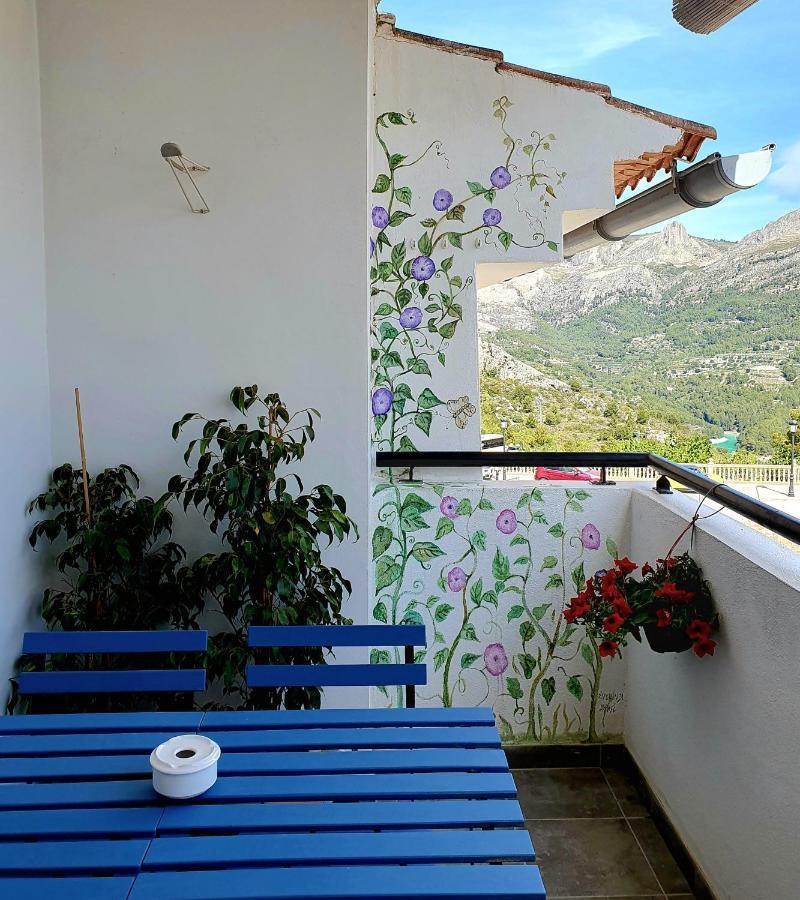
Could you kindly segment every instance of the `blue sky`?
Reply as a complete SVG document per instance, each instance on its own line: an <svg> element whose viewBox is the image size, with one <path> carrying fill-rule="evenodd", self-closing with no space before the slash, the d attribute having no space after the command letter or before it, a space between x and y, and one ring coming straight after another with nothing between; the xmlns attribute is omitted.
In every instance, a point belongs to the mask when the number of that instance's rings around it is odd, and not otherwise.
<svg viewBox="0 0 800 900"><path fill-rule="evenodd" d="M670 0L559 0L547 3L536 0L382 0L379 10L396 14L398 27L501 50L508 61L609 84L615 96L717 127L718 140L704 142L700 155L717 150L725 154L757 149L771 141L778 145L771 175L765 182L751 190L729 198L714 208L694 211L680 218L692 234L733 240L800 206L800 67L800 4L795 0L761 0L711 36L694 35L673 21Z"/></svg>

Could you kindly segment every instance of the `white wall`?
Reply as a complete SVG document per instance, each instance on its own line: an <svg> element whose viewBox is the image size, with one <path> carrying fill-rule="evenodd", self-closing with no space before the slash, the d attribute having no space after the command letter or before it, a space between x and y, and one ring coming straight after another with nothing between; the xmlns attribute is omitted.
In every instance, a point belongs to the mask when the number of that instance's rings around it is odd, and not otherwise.
<svg viewBox="0 0 800 900"><path fill-rule="evenodd" d="M800 825L800 770L798 763L800 660L800 555L721 514L700 524L693 552L711 584L722 623L715 657L698 660L691 653L658 655L631 643L628 654L626 744L719 898L727 900L796 900L800 881L800 859L796 850ZM659 498L652 491L633 491L631 556L636 562L663 555L690 517L696 504L684 495Z"/></svg>
<svg viewBox="0 0 800 900"><path fill-rule="evenodd" d="M40 583L39 561L27 544L28 521L24 512L27 501L45 486L50 459L43 247L40 109L35 7L29 0L0 0L0 225L0 412L4 425L0 451L0 607L0 703L5 695L6 681L20 648L20 635L37 600Z"/></svg>
<svg viewBox="0 0 800 900"><path fill-rule="evenodd" d="M71 388L81 388L90 469L128 461L142 474L147 492L162 492L169 474L182 470L182 451L170 438L171 423L188 409L216 416L231 413L226 399L232 385L256 383L264 390L279 391L291 407L314 406L322 411L323 423L301 471L307 486L326 480L344 495L366 538L335 553L335 560L354 583L354 616L366 615L367 569L368 391L366 263L369 48L374 22L370 1L198 0L39 0L50 363L54 459L77 459ZM212 212L193 216L158 151L162 142L175 140L189 156L212 167L201 183ZM194 545L204 539L182 527L178 537Z"/></svg>

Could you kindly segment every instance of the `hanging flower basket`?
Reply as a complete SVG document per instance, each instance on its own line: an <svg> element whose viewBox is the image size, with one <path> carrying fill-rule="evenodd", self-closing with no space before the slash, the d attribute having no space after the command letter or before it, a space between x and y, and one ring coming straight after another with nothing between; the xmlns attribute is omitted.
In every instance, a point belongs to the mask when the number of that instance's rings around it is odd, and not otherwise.
<svg viewBox="0 0 800 900"><path fill-rule="evenodd" d="M652 650L659 653L679 653L690 649L694 642L683 632L671 627L660 628L653 623L643 625L644 631L649 645Z"/></svg>

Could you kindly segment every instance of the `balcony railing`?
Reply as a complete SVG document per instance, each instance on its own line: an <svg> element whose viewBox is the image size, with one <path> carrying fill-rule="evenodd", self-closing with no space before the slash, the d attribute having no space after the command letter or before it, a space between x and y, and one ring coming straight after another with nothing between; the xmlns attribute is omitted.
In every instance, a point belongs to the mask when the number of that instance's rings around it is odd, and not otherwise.
<svg viewBox="0 0 800 900"><path fill-rule="evenodd" d="M800 519L772 507L698 471L699 466L690 466L674 462L656 454L635 452L619 453L590 452L576 453L565 452L473 451L387 452L379 451L376 455L376 466L380 469L408 469L410 479L417 468L479 468L493 467L514 470L532 470L538 467L553 467L574 466L600 469L600 485L612 484L609 473L625 470L644 473L651 471L661 473L655 489L662 493L671 493L670 479L714 500L724 507L787 539L800 544ZM725 467L721 465L714 472Z"/></svg>

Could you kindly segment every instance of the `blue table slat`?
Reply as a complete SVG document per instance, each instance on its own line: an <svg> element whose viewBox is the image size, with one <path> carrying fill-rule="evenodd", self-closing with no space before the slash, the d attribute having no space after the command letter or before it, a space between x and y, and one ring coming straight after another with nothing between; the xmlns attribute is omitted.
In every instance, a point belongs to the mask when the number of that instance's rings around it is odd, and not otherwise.
<svg viewBox="0 0 800 900"><path fill-rule="evenodd" d="M241 832L340 831L417 829L422 828L521 827L524 819L517 800L471 800L450 800L376 801L365 803L232 803L215 805L167 806L158 827L158 833L164 835L184 833L188 831Z"/></svg>
<svg viewBox="0 0 800 900"><path fill-rule="evenodd" d="M423 664L409 663L411 664L388 664L376 665L372 664L304 665L246 665L246 679L249 687L315 686L367 686L390 685L423 685L427 683L427 667Z"/></svg>
<svg viewBox="0 0 800 900"><path fill-rule="evenodd" d="M126 653L201 652L206 650L208 633L204 630L156 630L152 631L85 631L63 632L29 632L23 636L22 654Z"/></svg>
<svg viewBox="0 0 800 900"><path fill-rule="evenodd" d="M111 877L0 877L0 897L29 900L96 900L126 900L134 881L133 876L115 876Z"/></svg>
<svg viewBox="0 0 800 900"><path fill-rule="evenodd" d="M154 807L92 809L82 809L77 815L73 809L60 809L5 811L0 816L0 840L42 839L57 840L84 838L137 837L153 837L156 832L156 827L162 814L162 808Z"/></svg>
<svg viewBox="0 0 800 900"><path fill-rule="evenodd" d="M328 626L250 626L248 630L248 642L250 647L379 647L426 646L425 626L419 625L330 625Z"/></svg>
<svg viewBox="0 0 800 900"><path fill-rule="evenodd" d="M215 731L203 729L203 733L220 744L223 752L239 750L266 751L273 750L374 749L442 747L446 746L471 748L500 747L499 734L494 726L460 728L454 727L406 728L389 729L385 728L322 729L290 730ZM0 737L0 756L4 754L3 747L4 741Z"/></svg>
<svg viewBox="0 0 800 900"><path fill-rule="evenodd" d="M412 709L391 709L387 708L353 709L234 711L206 712L202 722L204 728L221 730L319 728L334 727L377 727L484 726L495 726L492 710L488 708L451 708L419 707ZM4 720L0 717L0 733Z"/></svg>
<svg viewBox="0 0 800 900"><path fill-rule="evenodd" d="M512 776L508 773L479 773L304 775L228 777L220 778L213 787L194 802L199 803L218 803L264 801L300 801L397 799L474 798L515 799L516 791ZM153 805L158 800L148 779L126 781L26 783L0 784L0 810L45 809Z"/></svg>
<svg viewBox="0 0 800 900"><path fill-rule="evenodd" d="M142 753L148 756L154 747L181 732L172 730L163 732L77 733L49 733L34 735L0 735L0 757L45 756L78 756L97 753L122 754Z"/></svg>
<svg viewBox="0 0 800 900"><path fill-rule="evenodd" d="M60 873L96 873L125 874L138 872L150 844L150 840L129 840L4 842L0 844L0 873L10 875Z"/></svg>
<svg viewBox="0 0 800 900"><path fill-rule="evenodd" d="M25 672L18 674L17 679L20 693L25 695L34 694L95 693L137 693L195 691L205 691L205 669L164 669L160 670L115 670Z"/></svg>
<svg viewBox="0 0 800 900"><path fill-rule="evenodd" d="M507 771L507 761L501 749L472 750L448 748L410 750L378 750L319 752L258 752L224 753L218 765L219 775L298 774L331 774L349 772L386 772ZM0 758L0 782L88 780L117 779L129 777L150 777L150 768L146 754L126 755L98 755L51 757L16 757Z"/></svg>
<svg viewBox="0 0 800 900"><path fill-rule="evenodd" d="M409 830L402 833L350 832L307 834L271 834L268 839L258 834L156 838L145 853L143 870L155 870L307 864L335 865L432 863L437 862L489 862L494 861L533 862L534 855L530 837L526 829L511 830L468 831L456 830L436 831Z"/></svg>
<svg viewBox="0 0 800 900"><path fill-rule="evenodd" d="M268 900L432 900L546 900L538 867L530 865L428 865L338 867L333 873L330 867L301 867L289 869L248 869L217 871L190 871L174 873L142 873L136 879L129 900L215 900L222 897L232 900L252 900L259 897Z"/></svg>
<svg viewBox="0 0 800 900"><path fill-rule="evenodd" d="M148 731L169 731L173 733L183 733L197 731L204 716L203 712L182 712L178 712L37 714L6 716L0 716L0 734L53 734L64 733L69 734L90 733Z"/></svg>

